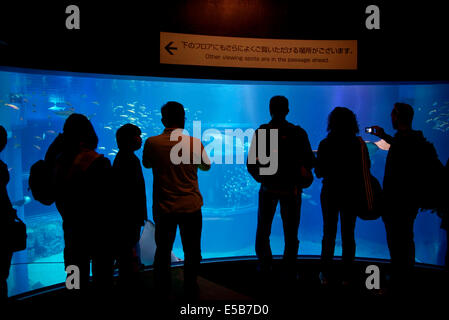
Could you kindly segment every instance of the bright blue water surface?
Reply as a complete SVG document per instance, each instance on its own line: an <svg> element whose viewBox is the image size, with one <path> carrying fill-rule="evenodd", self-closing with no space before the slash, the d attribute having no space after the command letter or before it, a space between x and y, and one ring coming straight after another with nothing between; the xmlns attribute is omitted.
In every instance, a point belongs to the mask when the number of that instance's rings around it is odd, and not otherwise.
<svg viewBox="0 0 449 320"><path fill-rule="evenodd" d="M186 108L186 130L192 133L192 121L201 121L202 130L214 128L223 133L225 129L255 129L262 123L269 122L268 102L273 95L285 95L290 103L289 121L300 125L307 131L313 149L317 148L320 141L326 136L327 116L335 106L346 106L357 114L363 139L374 142L379 140L362 132L364 127L376 124L393 133L389 117L394 101L410 103L415 109L414 127L423 131L426 137L434 143L441 160L445 163L449 155L449 85L438 83L342 83L254 82L127 77L16 70L0 70L0 123L8 130L8 144L0 157L9 165L11 178L8 188L9 195L28 228L28 249L15 253L9 279L9 294L12 295L64 281L65 277L62 254L63 242L61 220L55 206L45 206L33 200L28 188L29 167L36 161L43 158L50 143L61 130L66 117L73 112L82 113L90 118L99 137L98 153L104 153L112 162L117 151L114 132L122 125L130 122L141 127L143 139L162 132L160 107L169 100L180 101ZM203 258L253 255L256 225L258 184L248 175L245 164L215 164L210 171L199 173L200 189L204 197L202 246ZM321 182L317 178L312 186L304 191L301 220L299 232L301 255L319 255L321 251L322 221L319 197ZM429 211L418 214L415 227L416 261L438 265L443 264L446 245L444 231L440 230L440 219ZM379 220L370 222L358 220L356 229L357 257L389 258L383 223ZM382 182L387 151L371 146L372 173ZM273 223L271 243L274 254L283 254L282 225L278 211ZM144 169L147 190L148 208L152 208L152 171ZM248 140L235 142L234 154L244 153L246 159ZM175 243L174 252L179 258L183 257L179 236ZM336 255L341 255L341 243L338 235ZM141 159L142 149L136 153Z"/></svg>

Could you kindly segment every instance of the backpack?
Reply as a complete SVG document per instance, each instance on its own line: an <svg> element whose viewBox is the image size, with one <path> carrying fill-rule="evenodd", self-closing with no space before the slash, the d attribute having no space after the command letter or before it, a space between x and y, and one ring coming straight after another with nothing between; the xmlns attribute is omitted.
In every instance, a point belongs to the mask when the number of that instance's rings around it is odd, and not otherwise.
<svg viewBox="0 0 449 320"><path fill-rule="evenodd" d="M53 174L53 168L47 161L43 160L39 160L31 166L29 179L28 181L29 187L35 200L40 202L45 205L52 205L55 201L55 186Z"/></svg>
<svg viewBox="0 0 449 320"><path fill-rule="evenodd" d="M278 163L279 167L275 173L270 175L260 175L261 168L267 168L270 164L263 165L258 161L254 164L248 163L251 157L257 159L258 153L258 135L259 131L256 131L251 144L250 153L248 157L247 167L248 171L257 182L269 185L276 185L295 184L302 188L309 188L314 179L312 171L296 160L305 157L301 149L302 145L308 143L302 136L300 131L300 127L288 123L288 125L280 128L273 128L271 124L263 124L259 129L267 130L266 137L266 148L265 152L272 152L270 145L270 138L269 129L278 129L278 150L275 151L278 153ZM299 146L299 148L292 148L292 146Z"/></svg>

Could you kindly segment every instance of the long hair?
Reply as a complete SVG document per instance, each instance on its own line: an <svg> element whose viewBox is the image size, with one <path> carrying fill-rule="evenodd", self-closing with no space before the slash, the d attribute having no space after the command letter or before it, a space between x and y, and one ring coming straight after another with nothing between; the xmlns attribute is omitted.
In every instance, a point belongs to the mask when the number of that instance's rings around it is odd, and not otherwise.
<svg viewBox="0 0 449 320"><path fill-rule="evenodd" d="M92 125L88 118L82 114L78 114L74 113L69 116L66 121L63 128L64 143L67 149L73 150L77 150L82 146L88 149L93 150L97 148L98 142L98 138Z"/></svg>
<svg viewBox="0 0 449 320"><path fill-rule="evenodd" d="M335 107L329 115L328 119L328 123L327 130L329 134L344 135L355 135L359 132L359 128L356 116L352 111L345 107Z"/></svg>

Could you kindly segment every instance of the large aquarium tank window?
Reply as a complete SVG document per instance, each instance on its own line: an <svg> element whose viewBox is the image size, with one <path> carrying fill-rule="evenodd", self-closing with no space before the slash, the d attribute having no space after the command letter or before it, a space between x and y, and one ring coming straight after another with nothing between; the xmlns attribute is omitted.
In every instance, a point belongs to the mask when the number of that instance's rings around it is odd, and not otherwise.
<svg viewBox="0 0 449 320"><path fill-rule="evenodd" d="M226 146L225 130L254 129L270 120L268 105L272 95L284 95L289 99L290 111L287 120L304 128L307 132L313 149L317 149L319 142L326 136L327 116L335 106L346 106L357 114L362 136L368 143L373 175L382 182L387 152L375 136L365 134L363 128L379 124L390 134L394 133L389 119L394 102L405 102L411 104L415 111L414 128L420 130L434 144L442 162L446 164L449 154L449 83L349 83L234 81L139 77L69 73L3 68L0 72L0 122L8 131L8 145L0 155L8 167L10 178L8 192L11 200L28 229L27 250L15 253L8 282L9 296L66 281L63 260L64 243L61 218L54 205L46 206L34 200L28 188L29 171L32 164L43 157L49 145L62 129L65 119L72 113L82 113L91 120L99 138L98 151L113 161L118 150L115 139L115 132L122 124L133 123L141 128L143 139L163 132L160 109L166 101L178 101L184 105L186 112L186 130L192 135L194 121L201 121L201 130L214 129L218 136L213 139L224 139L223 156L232 148L234 157L247 156L249 139L238 139L230 146ZM204 200L203 215L202 254L204 259L247 256L256 256L254 248L259 186L247 172L245 165L238 161L227 163L223 161L207 172L199 172L199 184ZM321 180L316 179L310 187L304 190L299 235L300 243L299 254L319 256L321 252L322 218L320 203ZM425 211L418 214L415 226L416 262L437 265L443 265L446 247L444 231L440 230L440 218L435 214ZM390 259L383 222L379 219L375 221L356 221L356 256L360 258ZM278 211L273 222L271 239L272 253L282 255L284 247L282 224ZM145 179L150 220L152 218L152 170L143 169ZM172 252L179 258L183 258L182 246L178 235ZM335 255L341 255L341 241L338 233ZM210 137L202 142L207 146L211 141ZM142 149L136 153L141 160Z"/></svg>

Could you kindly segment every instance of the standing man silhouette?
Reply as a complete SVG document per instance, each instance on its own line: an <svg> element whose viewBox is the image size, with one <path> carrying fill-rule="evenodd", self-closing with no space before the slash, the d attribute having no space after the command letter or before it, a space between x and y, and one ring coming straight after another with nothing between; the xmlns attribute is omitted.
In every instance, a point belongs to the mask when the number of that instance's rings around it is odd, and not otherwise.
<svg viewBox="0 0 449 320"><path fill-rule="evenodd" d="M414 224L420 205L420 200L426 186L422 182L429 173L424 171L431 169L429 163L443 166L438 158L436 151L433 145L425 139L421 131L412 130L414 111L410 105L403 103L395 103L391 115L393 129L397 130L396 134L392 137L385 133L384 129L378 126L373 126L374 130L373 134L381 138L391 145L387 156L383 186L386 204L386 208L383 217L386 229L387 241L390 253L392 269L391 285L393 289L398 289L406 291L409 286L413 284L411 277L415 260Z"/></svg>
<svg viewBox="0 0 449 320"><path fill-rule="evenodd" d="M261 125L255 133L251 144L247 167L249 172L255 180L261 183L259 194L259 200L256 239L255 247L261 273L266 274L272 270L272 253L270 245L270 238L272 223L278 202L280 204L280 211L283 224L285 245L283 259L287 278L296 280L296 259L299 246L298 231L300 220L301 198L302 189L301 184L301 172L309 172L314 165L315 160L307 134L304 129L287 121L286 117L289 112L288 98L282 96L275 96L270 99L269 108L272 119L269 123ZM260 174L263 167L260 162L264 150L269 150L270 158L277 160L276 172L266 175ZM276 131L278 141L272 141L270 134L271 129ZM251 155L257 155L256 164L251 163Z"/></svg>
<svg viewBox="0 0 449 320"><path fill-rule="evenodd" d="M199 189L197 173L198 168L205 171L210 170L210 161L200 140L183 134L185 122L185 113L183 105L177 102L169 101L161 108L162 122L165 128L162 134L148 138L145 142L142 161L144 168L153 168L153 216L155 224L155 232L156 250L154 262L155 280L160 295L165 296L169 294L171 286L170 273L171 253L178 225L179 225L184 254L184 290L190 295L198 294L197 276L201 257L202 208L203 200ZM180 152L183 159L187 158L188 162L178 161ZM178 152L172 152L178 148Z"/></svg>

